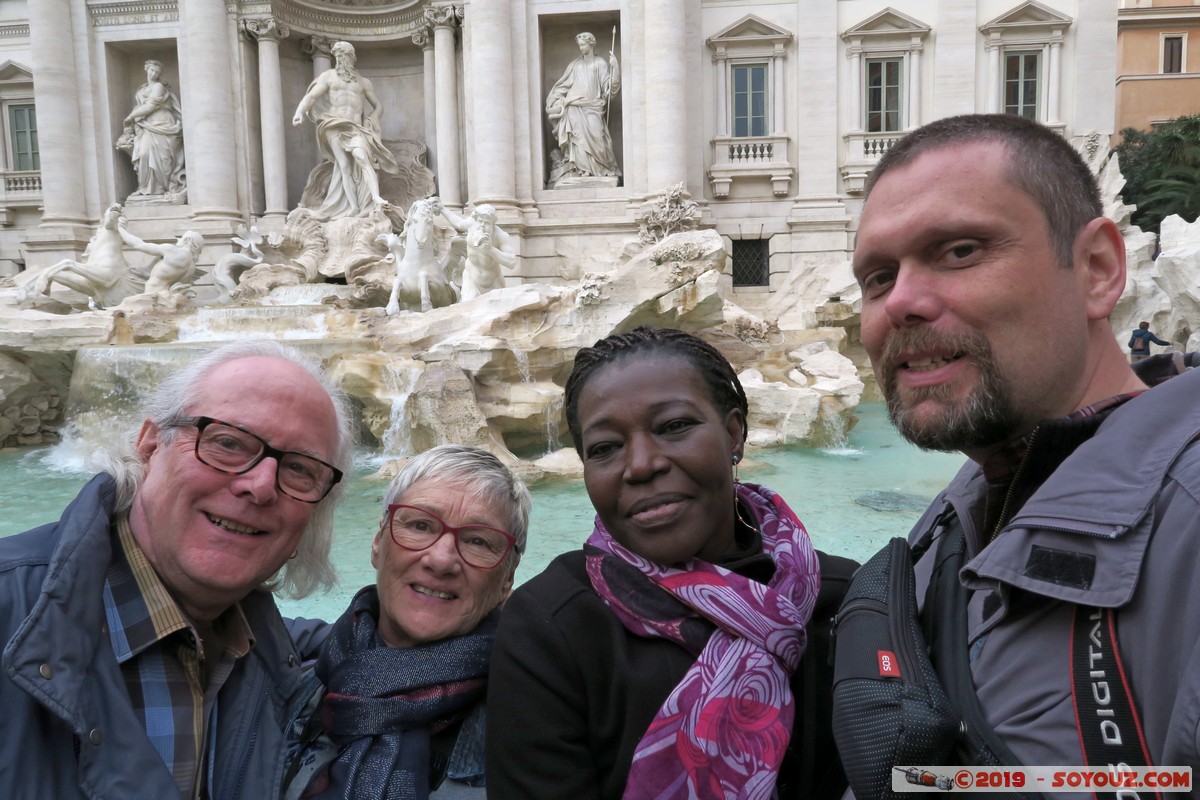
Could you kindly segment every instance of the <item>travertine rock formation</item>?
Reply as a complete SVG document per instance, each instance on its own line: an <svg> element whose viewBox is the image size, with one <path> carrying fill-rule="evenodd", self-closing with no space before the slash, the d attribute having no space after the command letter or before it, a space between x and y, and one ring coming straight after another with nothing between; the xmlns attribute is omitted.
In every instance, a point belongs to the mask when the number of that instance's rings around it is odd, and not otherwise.
<svg viewBox="0 0 1200 800"><path fill-rule="evenodd" d="M562 413L562 389L576 351L613 332L645 324L679 327L700 333L722 349L742 374L751 402L751 440L758 445L823 441L828 418L848 416L864 390L853 364L835 350L844 337L843 329L783 329L724 300L717 289L727 260L720 237L710 230L674 234L611 272L590 274L571 287L532 284L498 289L449 307L387 316L380 307L348 308L347 287L321 284L268 290L257 306L200 308L174 314L151 308L119 316L104 312L57 313L18 307L14 289L0 289L0 356L6 357L0 381L0 416L17 404L20 423L0 432L4 444L27 443L35 427L42 442L55 435L62 405L73 420L71 436L115 435L114 428L132 426L136 391L126 391L130 382L145 386L201 348L236 337L270 335L316 353L359 405L363 442L389 456L402 456L448 440L488 447L533 475L546 470L570 474L578 468ZM37 423L24 409L33 394L47 399ZM67 404L67 382L76 350L74 400Z"/></svg>

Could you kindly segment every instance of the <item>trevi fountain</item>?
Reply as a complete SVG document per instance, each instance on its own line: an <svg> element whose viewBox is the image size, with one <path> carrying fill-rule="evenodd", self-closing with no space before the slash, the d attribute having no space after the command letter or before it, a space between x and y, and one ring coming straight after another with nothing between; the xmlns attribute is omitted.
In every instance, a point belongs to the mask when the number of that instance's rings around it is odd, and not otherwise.
<svg viewBox="0 0 1200 800"><path fill-rule="evenodd" d="M258 46L263 138L253 161L264 169L264 212L225 215L218 223L197 210L201 195L222 196L203 164L185 163L184 137L204 134L172 83L173 71L194 69L151 47L123 49L126 69L145 74L123 112L113 116L124 187L77 239L43 237L39 263L0 280L0 448L58 447L84 463L88 452L132 425L140 391L198 351L229 340L257 336L278 338L319 356L359 411L361 446L386 475L389 462L448 441L491 449L533 482L549 476L577 477L582 469L566 434L561 391L577 350L611 333L644 324L684 328L711 340L737 368L750 400L751 445L819 448L836 441L853 425L859 401L879 399L857 337L859 294L850 274L847 249L826 253L812 271L793 270L767 295L733 294L728 240L716 232L685 182L648 186L620 224L602 223L604 247L563 258L574 266L551 275L535 229L513 205L489 196L463 198L456 156L431 159L430 137L387 137L391 86L358 70L359 55L351 42L318 37L310 82L293 108L283 108L279 59L266 58L282 36L261 20L248 20L242 29ZM617 117L639 112L622 94L639 79L619 62L618 34L587 19L592 32L559 24L560 58L547 68L538 112L546 153L540 197L548 209L559 195L581 216L610 213L615 195L630 180L618 156L635 146L618 135ZM1133 228L1119 194L1123 179L1103 136L1074 137L1100 177L1109 215L1122 226L1130 259L1126 292L1110 321L1118 339L1144 320L1181 350L1200 347L1200 225L1169 217L1159 237ZM462 7L433 5L410 25L414 42L462 24ZM284 174L306 173L298 201L289 211ZM301 166L284 143L284 120L306 144L295 151L311 160ZM489 169L520 154L495 150L474 155ZM425 114L440 126L465 124L440 105ZM559 229L559 250L585 246ZM426 75L429 93L444 92Z"/></svg>

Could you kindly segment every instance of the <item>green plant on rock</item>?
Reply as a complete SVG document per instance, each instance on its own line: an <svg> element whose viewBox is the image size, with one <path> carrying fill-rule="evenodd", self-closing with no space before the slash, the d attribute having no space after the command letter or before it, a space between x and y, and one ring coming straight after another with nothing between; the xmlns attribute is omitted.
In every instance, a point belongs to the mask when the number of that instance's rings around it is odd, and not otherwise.
<svg viewBox="0 0 1200 800"><path fill-rule="evenodd" d="M1180 117L1149 132L1126 127L1121 133L1122 141L1115 148L1126 184L1121 194L1124 201L1137 207L1131 221L1144 230L1158 231L1161 220L1175 213L1191 223L1200 215L1200 114Z"/></svg>

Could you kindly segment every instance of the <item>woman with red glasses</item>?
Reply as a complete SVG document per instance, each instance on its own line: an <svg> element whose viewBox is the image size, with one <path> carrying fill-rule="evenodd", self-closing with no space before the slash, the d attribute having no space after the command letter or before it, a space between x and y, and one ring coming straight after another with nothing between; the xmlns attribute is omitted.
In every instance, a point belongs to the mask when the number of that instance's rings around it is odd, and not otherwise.
<svg viewBox="0 0 1200 800"><path fill-rule="evenodd" d="M326 636L312 678L320 682L306 715L292 727L296 740L289 759L285 798L483 798L484 701L491 651L501 603L508 595L526 539L531 502L528 490L494 455L476 448L446 444L410 459L388 487L381 525L372 543L371 558L378 582L359 591L340 620L320 632Z"/></svg>

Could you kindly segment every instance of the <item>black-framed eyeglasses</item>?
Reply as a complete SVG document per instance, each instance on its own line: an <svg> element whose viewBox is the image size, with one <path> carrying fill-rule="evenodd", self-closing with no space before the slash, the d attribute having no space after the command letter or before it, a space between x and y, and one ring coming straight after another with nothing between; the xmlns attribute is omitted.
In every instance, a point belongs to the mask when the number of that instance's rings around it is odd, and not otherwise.
<svg viewBox="0 0 1200 800"><path fill-rule="evenodd" d="M516 542L516 538L508 532L487 526L473 525L458 527L451 526L431 511L415 506L403 504L391 504L386 507L388 512L387 523L390 535L395 544L407 550L420 551L429 548L445 534L454 534L455 547L466 564L481 569L492 569L502 562Z"/></svg>
<svg viewBox="0 0 1200 800"><path fill-rule="evenodd" d="M175 425L196 427L197 431L194 453L198 461L219 472L234 475L245 474L269 456L277 460L275 487L284 494L299 501L312 504L319 503L344 476L340 470L310 455L274 448L259 436L236 425L205 416L178 419Z"/></svg>

